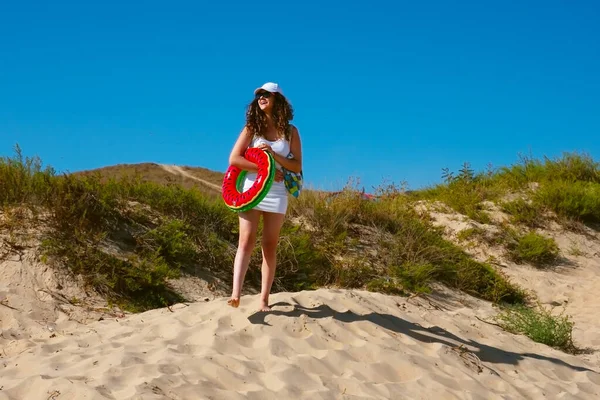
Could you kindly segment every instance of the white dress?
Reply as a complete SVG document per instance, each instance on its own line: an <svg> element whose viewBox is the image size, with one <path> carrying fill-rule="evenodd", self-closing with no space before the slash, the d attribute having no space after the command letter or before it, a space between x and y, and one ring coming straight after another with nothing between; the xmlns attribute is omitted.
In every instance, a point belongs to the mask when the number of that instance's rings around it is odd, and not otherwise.
<svg viewBox="0 0 600 400"><path fill-rule="evenodd" d="M279 182L274 181L268 193L258 205L254 209L267 212L286 214L288 203L288 193L283 181ZM269 141L262 137L254 137L249 147L256 147L262 143L270 144L272 151L286 158L290 151L290 143L284 137L275 141ZM248 190L252 185L258 174L248 172L244 180L243 191ZM276 169L281 171L282 169L281 165L276 162Z"/></svg>

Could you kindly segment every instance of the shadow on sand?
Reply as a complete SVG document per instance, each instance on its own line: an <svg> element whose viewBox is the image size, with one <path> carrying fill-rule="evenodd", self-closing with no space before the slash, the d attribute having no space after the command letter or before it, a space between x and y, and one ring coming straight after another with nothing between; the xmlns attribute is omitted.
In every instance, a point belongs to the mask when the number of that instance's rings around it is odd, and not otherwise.
<svg viewBox="0 0 600 400"><path fill-rule="evenodd" d="M482 362L515 365L520 361L529 358L546 361L581 372L587 371L600 374L599 372L583 367L570 364L562 360L533 353L518 353L507 351L471 340L465 340L437 326L425 328L418 324L407 321L393 315L378 313L371 313L363 315L357 314L351 311L337 312L327 305L322 305L312 308L308 308L295 304L284 302L278 302L270 307L285 306L294 306L292 311L282 311L274 309L269 312L257 312L247 318L252 324L271 325L264 320L266 316L300 317L302 315L312 318L332 318L345 323L351 323L365 320L395 333L407 335L416 340L427 343L440 343L452 347L463 345L477 349L470 351L478 357Z"/></svg>

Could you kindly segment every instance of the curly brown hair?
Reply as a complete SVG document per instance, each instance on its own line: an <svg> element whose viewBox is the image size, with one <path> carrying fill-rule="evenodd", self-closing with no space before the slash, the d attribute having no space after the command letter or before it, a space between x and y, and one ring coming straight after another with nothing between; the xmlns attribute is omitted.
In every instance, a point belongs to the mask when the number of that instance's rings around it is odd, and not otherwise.
<svg viewBox="0 0 600 400"><path fill-rule="evenodd" d="M273 93L275 101L274 101L272 113L272 118L279 134L284 136L286 140L290 141L290 121L293 120L294 114L293 108L284 96L278 93ZM258 105L258 100L254 99L247 107L246 116L246 124L250 135L262 136L263 132L267 127L267 115L262 111Z"/></svg>

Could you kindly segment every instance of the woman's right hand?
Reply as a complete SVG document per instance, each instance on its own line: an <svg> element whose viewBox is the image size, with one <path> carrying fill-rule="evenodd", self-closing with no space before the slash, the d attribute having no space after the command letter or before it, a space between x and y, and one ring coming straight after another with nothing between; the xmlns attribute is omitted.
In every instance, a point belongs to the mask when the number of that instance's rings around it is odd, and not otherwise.
<svg viewBox="0 0 600 400"><path fill-rule="evenodd" d="M271 154L273 154L273 151L270 145L266 143L262 142L257 145L256 147L262 150Z"/></svg>
<svg viewBox="0 0 600 400"><path fill-rule="evenodd" d="M278 168L275 173L274 181L276 182L280 182L283 181L284 176L282 170L281 172Z"/></svg>

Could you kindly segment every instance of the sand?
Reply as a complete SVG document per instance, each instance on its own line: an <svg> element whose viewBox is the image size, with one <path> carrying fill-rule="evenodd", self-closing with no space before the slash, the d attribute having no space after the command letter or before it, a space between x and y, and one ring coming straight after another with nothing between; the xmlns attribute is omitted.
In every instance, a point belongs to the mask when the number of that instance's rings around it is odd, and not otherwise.
<svg viewBox="0 0 600 400"><path fill-rule="evenodd" d="M575 320L574 344L590 352L573 356L518 335L509 334L492 323L497 311L490 303L437 286L433 295L406 298L356 290L325 289L272 295L273 312L257 314L258 295L244 295L239 309L228 308L224 294L207 296L202 285L194 284L199 293L194 302L130 315L108 307L97 295L85 292L75 278L47 266L35 255L39 244L34 241L19 248L0 243L0 400L135 399L476 399L600 399L600 240L595 232L580 234L549 229L545 234L555 237L561 248L561 264L546 271L505 261L497 248L476 246L468 250L482 261L492 255L499 260L498 267L520 285L532 291L543 305L565 311ZM445 226L450 240L474 222L440 212L434 216L438 224Z"/></svg>
<svg viewBox="0 0 600 400"><path fill-rule="evenodd" d="M0 399L359 399L481 399L532 398L596 399L600 394L600 366L533 342L524 337L507 334L497 327L482 321L495 313L487 303L472 299L464 305L450 293L426 299L397 297L361 291L322 289L297 293L273 294L274 310L270 313L256 313L257 296L245 296L239 309L227 307L225 298L212 301L177 305L170 309L162 309L70 327L37 339L35 345L18 354L2 358L0 368Z"/></svg>

